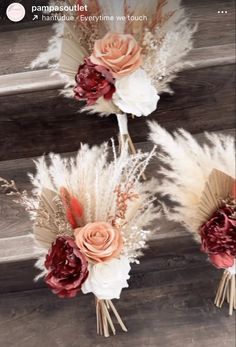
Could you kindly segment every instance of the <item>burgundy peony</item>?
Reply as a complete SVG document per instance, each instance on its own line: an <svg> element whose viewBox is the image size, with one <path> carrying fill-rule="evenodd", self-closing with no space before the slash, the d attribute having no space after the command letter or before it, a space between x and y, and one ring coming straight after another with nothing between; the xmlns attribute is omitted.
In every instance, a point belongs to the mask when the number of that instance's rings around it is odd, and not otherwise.
<svg viewBox="0 0 236 347"><path fill-rule="evenodd" d="M233 266L236 255L236 221L233 217L234 212L235 212L233 208L227 206L219 209L212 215L211 219L201 226L200 232L202 243L202 250L207 253L212 264L218 268L227 268Z"/></svg>
<svg viewBox="0 0 236 347"><path fill-rule="evenodd" d="M103 66L93 64L87 57L84 61L84 64L80 65L76 76L76 80L77 84L74 88L75 97L79 100L86 100L87 105L93 105L97 99L103 96L106 100L110 100L112 97L112 95L115 91L114 80L111 74L107 68Z"/></svg>
<svg viewBox="0 0 236 347"><path fill-rule="evenodd" d="M66 297L70 298L75 297L82 285L87 278L88 274L87 266L87 262L85 258L76 245L73 239L67 236L58 237L47 254L45 262L45 266L48 271L48 273L45 278L45 281L55 294L62 298Z"/></svg>

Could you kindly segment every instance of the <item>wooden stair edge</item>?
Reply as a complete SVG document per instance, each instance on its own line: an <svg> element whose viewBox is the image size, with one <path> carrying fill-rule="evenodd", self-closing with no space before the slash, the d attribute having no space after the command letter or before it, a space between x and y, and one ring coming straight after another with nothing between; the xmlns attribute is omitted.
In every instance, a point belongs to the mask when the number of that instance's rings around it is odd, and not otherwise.
<svg viewBox="0 0 236 347"><path fill-rule="evenodd" d="M204 268L208 266L206 259L206 255L199 251L199 246L188 232L188 234L174 235L171 236L171 241L167 242L165 238L161 239L161 238L149 241L148 246L144 251L139 264L131 263L131 277L136 276L140 279L144 273L162 273L166 271L174 271L177 269L181 271L187 265L192 269L198 268L203 266ZM45 283L41 280L34 282L34 278L39 274L39 270L35 267L35 263L37 260L37 254L34 254L31 258L18 260L14 260L7 262L0 262L0 270L1 274L0 281L0 294L5 293L24 291L33 290L45 287Z"/></svg>
<svg viewBox="0 0 236 347"><path fill-rule="evenodd" d="M43 252L36 245L32 233L29 231L27 235L18 236L6 238L0 238L0 264L5 263L17 262L35 259L39 257ZM168 232L164 231L158 232L150 238L148 242L153 243L154 241L166 239L175 238L186 236L189 234L184 228L178 231L176 227L170 226L172 227L168 227ZM172 225L172 223L168 222L168 225Z"/></svg>
<svg viewBox="0 0 236 347"><path fill-rule="evenodd" d="M0 172L2 175L6 169L8 171L14 169L24 169L26 175L34 166L34 161L38 159L41 155L40 156L26 157L4 160L0 160ZM136 148L141 150L144 151L149 151L153 148L154 144L150 141L144 141L140 142L136 142L135 144ZM214 131L207 131L207 133L209 133L213 132L217 134L229 135L230 136L235 136L236 128L228 128L230 129L225 129ZM204 132L196 133L193 134L194 138L195 138L201 143L205 137L204 135L205 131ZM72 151L70 152L65 152L59 154L62 156L72 156L76 154L76 151ZM103 141L106 142L110 142L110 139ZM181 129L183 128L184 130L184 126L182 126ZM169 132L173 133L173 130Z"/></svg>
<svg viewBox="0 0 236 347"><path fill-rule="evenodd" d="M54 71L50 69L44 69L40 70L36 70L5 75L0 76L0 96L13 95L55 89L62 89L66 82L62 77ZM213 46L193 49L191 53L188 56L189 65L184 68L184 70L200 69L212 66L218 66L234 64L235 62L235 44L227 44L225 45Z"/></svg>
<svg viewBox="0 0 236 347"><path fill-rule="evenodd" d="M32 259L39 255L39 250L35 247L32 232L32 226L29 217L23 209L14 216L14 219L9 222L9 226L7 226L7 232L3 229L5 232L5 236L0 237L0 263L5 263L17 261L22 261ZM34 165L33 160L38 157L32 158L24 158L4 161L0 161L0 176L1 176L7 179L14 179L21 189L26 189L28 192L31 188L31 184L27 178L27 172L32 172ZM168 221L163 217L157 221L157 230L151 239L152 240L168 239L189 234L183 227L176 223ZM137 144L137 148L141 149L144 151L149 151L153 145L151 142L141 142ZM216 132L214 133L222 133L222 134L234 136L235 133L235 129L229 129ZM149 167L150 174L155 175L155 170L157 163L152 162ZM193 135L201 143L203 139L203 133ZM70 156L76 153L74 152L67 153L63 153L62 156ZM17 231L22 230L20 235L14 232L17 224L18 226ZM11 209L14 208L14 202L6 207ZM5 228L8 222L4 222L0 228ZM16 180L19 175L19 182ZM5 211L6 215L8 213L6 209ZM25 215L22 217L21 213Z"/></svg>

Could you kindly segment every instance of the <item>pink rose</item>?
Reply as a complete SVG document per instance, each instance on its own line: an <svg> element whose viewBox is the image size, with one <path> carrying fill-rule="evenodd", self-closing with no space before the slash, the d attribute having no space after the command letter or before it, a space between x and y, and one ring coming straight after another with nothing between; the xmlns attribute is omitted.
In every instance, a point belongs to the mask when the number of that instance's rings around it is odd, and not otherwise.
<svg viewBox="0 0 236 347"><path fill-rule="evenodd" d="M109 32L101 39L95 41L94 50L90 58L90 59L94 64L101 65L107 67L115 78L122 77L128 75L140 67L142 61L141 58L141 49L139 45L133 36L129 34L122 34Z"/></svg>
<svg viewBox="0 0 236 347"><path fill-rule="evenodd" d="M89 223L83 227L75 229L75 241L78 247L85 256L95 262L102 262L119 256L123 246L123 241L122 236L120 230L114 227L110 224L105 222L95 222L93 223Z"/></svg>

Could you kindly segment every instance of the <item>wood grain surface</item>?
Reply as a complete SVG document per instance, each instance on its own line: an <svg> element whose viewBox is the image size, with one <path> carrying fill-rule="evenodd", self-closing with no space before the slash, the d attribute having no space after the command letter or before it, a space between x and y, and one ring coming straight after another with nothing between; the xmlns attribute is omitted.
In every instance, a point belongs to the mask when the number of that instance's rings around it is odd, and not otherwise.
<svg viewBox="0 0 236 347"><path fill-rule="evenodd" d="M21 264L16 265L11 273L11 263L5 271L1 264L1 288L8 283L10 291L0 296L0 342L3 347L39 347L46 346L71 347L114 346L131 347L135 346L146 347L223 347L235 347L235 316L228 317L227 304L220 310L213 305L213 299L216 286L220 278L221 272L208 263L204 255L199 252L199 248L189 236L168 241L163 240L151 245L140 265L133 267L130 282L130 288L123 290L120 300L114 302L128 328L128 333L121 332L117 328L117 336L107 339L96 336L96 328L94 299L93 295L80 295L73 299L59 299L47 289L41 288L39 284L32 290L18 291L22 284L26 289L27 277L31 282L34 271Z"/></svg>
<svg viewBox="0 0 236 347"><path fill-rule="evenodd" d="M70 300L59 299L48 290L42 280L36 283L32 280L37 273L34 265L36 254L30 234L32 225L25 211L0 192L0 347L7 347L148 347L236 347L235 314L229 318L227 304L220 310L213 305L215 291L221 276L221 271L214 268L207 260L190 234L179 225L162 218L158 224L160 230L155 233L139 265L133 265L129 282L130 287L122 292L121 300L114 302L129 330L127 334L117 330L117 336L106 339L96 335L94 296L82 295ZM19 0L27 9L27 15L22 23L12 23L5 17L5 9L11 0L2 0L0 6L0 88L2 92L0 98L0 176L15 180L20 189L32 189L26 172L34 172L33 157L52 151L61 153L76 151L81 143L98 144L117 135L117 122L115 116L104 118L78 113L79 103L58 96L58 85L49 77L42 83L41 72L21 75L17 73L30 71L27 67L40 51L44 51L53 32L51 24L43 22L32 22L31 4L45 4L47 0ZM235 121L235 97L234 92L235 76L233 44L235 40L235 6L233 0L182 0L192 23L198 22L198 29L194 41L195 49L190 56L191 60L197 62L197 67L182 72L173 84L174 95L163 95L157 109L148 119L157 121L169 130L179 127L183 127L193 133L202 141L202 132L219 130L226 134L234 135ZM147 150L153 146L147 142L148 130L145 117L129 119L130 133L137 147ZM159 163L155 159L149 167L148 176L154 176ZM218 14L218 10L227 10L227 14Z"/></svg>
<svg viewBox="0 0 236 347"><path fill-rule="evenodd" d="M22 94L5 96L0 97L0 160L15 159L15 158L37 156L49 151L64 152L75 151L79 146L80 142L87 142L91 144L97 144L116 136L118 130L116 116L111 116L102 118L92 115L78 113L79 102L59 96L57 90L49 90ZM163 94L156 110L148 119L157 121L169 130L179 127L183 127L193 133L197 133L207 130L211 131L235 128L235 97L234 93L235 73L234 65L224 65L182 72L172 85L175 95ZM145 117L136 117L134 120L130 119L129 124L130 133L134 142L142 142L147 140L148 131Z"/></svg>
<svg viewBox="0 0 236 347"><path fill-rule="evenodd" d="M25 19L28 23L22 22L16 24L4 19L5 8L1 2L2 14L2 25L0 25L0 74L7 74L25 71L30 62L41 52L47 48L47 43L53 32L51 26L44 22L30 21L32 17L30 14ZM195 48L231 44L235 42L235 9L233 0L197 0L183 0L182 4L186 9L192 23L198 23L198 30L195 36L194 44ZM32 4L42 4L46 2L42 0L32 1L25 0L21 2L27 7L29 13ZM228 10L227 14L217 14L220 9ZM10 2L5 0L6 4Z"/></svg>
<svg viewBox="0 0 236 347"><path fill-rule="evenodd" d="M53 89L59 89L57 94L65 86L66 80L61 76L54 73L54 70L50 69L42 69L40 70L35 70L31 71L7 74L8 75L0 75L0 96L15 95L33 92L45 91ZM187 60L192 63L186 66L185 66L183 70L191 70L209 67L218 66L218 70L223 65L235 64L235 44L228 44L226 45L222 45L193 49L188 55Z"/></svg>
<svg viewBox="0 0 236 347"><path fill-rule="evenodd" d="M17 237L28 234L32 229L32 225L28 215L21 206L13 202L11 197L7 196L0 192L0 238L6 238ZM27 173L34 173L35 171L33 159L37 158L23 158L21 159L2 161L0 163L0 177L3 177L8 180L14 180L16 183L19 190L26 190L29 192L32 188L30 181L28 177ZM157 171L161 163L155 157L147 168L147 177L157 176ZM150 151L153 146L151 142L143 142L136 145L137 149L141 149L143 151ZM233 136L235 135L235 130L231 129L219 132L223 134ZM204 135L200 133L195 135L196 139L201 143L203 143ZM2 255L7 256L4 251L4 243L0 248L0 260ZM168 227L165 231L165 224L163 224L162 229L160 233L168 234ZM74 153L68 153L63 156L72 156ZM14 248L17 249L17 240ZM13 246L8 245L11 249Z"/></svg>

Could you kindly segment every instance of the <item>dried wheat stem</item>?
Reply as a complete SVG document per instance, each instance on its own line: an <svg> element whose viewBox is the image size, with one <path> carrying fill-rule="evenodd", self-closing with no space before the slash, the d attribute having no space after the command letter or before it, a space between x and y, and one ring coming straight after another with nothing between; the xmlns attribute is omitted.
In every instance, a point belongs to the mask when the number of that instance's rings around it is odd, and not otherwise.
<svg viewBox="0 0 236 347"><path fill-rule="evenodd" d="M233 315L233 310L236 309L236 284L235 275L230 273L229 271L225 270L223 274L218 288L217 291L214 303L217 307L221 308L225 300L228 302L229 306L229 315Z"/></svg>
<svg viewBox="0 0 236 347"><path fill-rule="evenodd" d="M109 309L111 309L117 320L123 331L127 332L127 329L122 320L111 300L100 300L96 298L96 307L97 327L97 334L102 335L106 337L110 337L109 330L109 326L114 336L116 333L116 331L110 314Z"/></svg>
<svg viewBox="0 0 236 347"><path fill-rule="evenodd" d="M110 314L106 305L106 301L105 300L104 306L104 310L106 314L107 320L109 324L113 334L114 336L116 333L116 331L111 318Z"/></svg>
<svg viewBox="0 0 236 347"><path fill-rule="evenodd" d="M225 284L225 280L227 275L227 273L225 270L222 276L221 280L218 287L214 303L215 303L216 306L219 307L219 301L221 297L223 289Z"/></svg>
<svg viewBox="0 0 236 347"><path fill-rule="evenodd" d="M235 275L231 275L230 286L230 292L229 309L229 315L232 315L233 313L234 306L235 296Z"/></svg>
<svg viewBox="0 0 236 347"><path fill-rule="evenodd" d="M103 329L103 333L105 337L109 337L110 336L109 333L107 318L105 308L104 309L105 305L103 300L101 300L100 303L101 307L102 319Z"/></svg>
<svg viewBox="0 0 236 347"><path fill-rule="evenodd" d="M102 335L103 335L102 317L101 306L100 307L100 302L97 298L96 301L96 310L97 326L97 334Z"/></svg>
<svg viewBox="0 0 236 347"><path fill-rule="evenodd" d="M116 309L111 300L107 300L113 312L117 319L117 320L121 327L123 331L127 332L127 329L122 320Z"/></svg>
<svg viewBox="0 0 236 347"><path fill-rule="evenodd" d="M228 286L230 281L231 274L228 271L225 278L225 281L221 296L220 300L219 301L219 307L223 307L222 306L225 300L227 289Z"/></svg>
<svg viewBox="0 0 236 347"><path fill-rule="evenodd" d="M97 329L97 333L99 336L100 332L100 326L99 311L99 307L98 300L95 300L96 310L96 315Z"/></svg>

